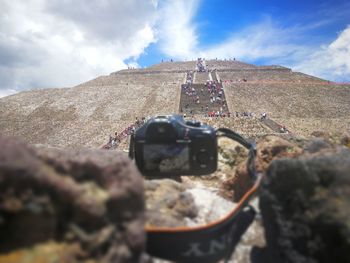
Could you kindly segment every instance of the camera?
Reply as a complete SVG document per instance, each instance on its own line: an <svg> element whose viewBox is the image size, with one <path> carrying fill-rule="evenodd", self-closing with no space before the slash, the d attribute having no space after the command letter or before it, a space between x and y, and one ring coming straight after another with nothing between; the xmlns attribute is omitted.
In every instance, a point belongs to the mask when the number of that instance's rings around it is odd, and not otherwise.
<svg viewBox="0 0 350 263"><path fill-rule="evenodd" d="M129 154L134 157L137 166L141 173L154 176L161 175L203 175L213 173L217 168L217 138L215 128L195 121L185 121L181 115L165 115L163 116L157 116L150 119L142 126L136 130L130 143L130 150Z"/></svg>

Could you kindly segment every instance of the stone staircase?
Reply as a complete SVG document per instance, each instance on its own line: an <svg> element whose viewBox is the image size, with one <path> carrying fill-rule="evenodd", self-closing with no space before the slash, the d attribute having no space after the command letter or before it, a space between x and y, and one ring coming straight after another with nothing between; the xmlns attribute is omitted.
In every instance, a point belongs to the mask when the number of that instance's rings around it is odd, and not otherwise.
<svg viewBox="0 0 350 263"><path fill-rule="evenodd" d="M195 103L190 95L189 97L182 89L180 103L180 114L186 113L185 120L190 120L192 119L217 128L228 128L238 133L247 138L255 139L268 134L277 134L282 135L280 131L280 125L272 120L270 119L265 119L261 120L259 117L245 116L236 117L233 113L228 118L227 114L223 117L208 117L207 114L206 106L208 106L208 111L219 111L222 106L217 103L210 103L210 94L204 84L191 84L191 88L194 88L198 95L200 103ZM117 147L111 147L108 143L101 148L113 150L117 149L125 151L128 151L129 145L129 140L130 136L124 136L119 143ZM190 107L185 107L187 103Z"/></svg>
<svg viewBox="0 0 350 263"><path fill-rule="evenodd" d="M196 72L195 83L190 84L190 90L194 90L196 94L195 96L188 95L184 89L181 90L180 103L179 108L180 114L186 114L187 118L192 118L212 126L229 128L238 132L243 135L250 137L257 137L268 134L279 133L279 128L270 126L266 124L257 117L236 117L231 113L229 118L228 115L229 109L226 102L225 92L222 86L222 83L218 82L216 71L212 72ZM223 99L220 103L216 102L212 103L210 101L211 95L208 91L208 87L204 84L209 78L216 82L216 86L220 86L223 93L221 98ZM209 117L207 113L221 111L225 113L225 117ZM199 103L196 102L197 95L199 99Z"/></svg>
<svg viewBox="0 0 350 263"><path fill-rule="evenodd" d="M280 131L281 133L281 125L278 124L278 123L271 119L262 119L262 123L268 127L275 132L279 133Z"/></svg>
<svg viewBox="0 0 350 263"><path fill-rule="evenodd" d="M218 83L219 83L219 81L217 77L216 71L214 71L210 73L212 80Z"/></svg>
<svg viewBox="0 0 350 263"><path fill-rule="evenodd" d="M195 77L195 83L199 83L202 84L206 83L207 80L209 80L209 73L207 72L196 72Z"/></svg>
<svg viewBox="0 0 350 263"><path fill-rule="evenodd" d="M221 111L227 115L228 109L226 102L225 94L222 89L223 94L221 95L222 100L218 102L216 101L211 104L210 99L211 94L208 91L208 89L205 84L196 84L191 84L190 88L195 90L196 93L199 98L199 103L197 103L195 99L191 96L187 95L185 91L182 88L180 99L180 104L179 109L180 113L186 113L187 115L198 114L203 116L208 114L208 112L218 111L223 110ZM219 82L215 85L221 85Z"/></svg>

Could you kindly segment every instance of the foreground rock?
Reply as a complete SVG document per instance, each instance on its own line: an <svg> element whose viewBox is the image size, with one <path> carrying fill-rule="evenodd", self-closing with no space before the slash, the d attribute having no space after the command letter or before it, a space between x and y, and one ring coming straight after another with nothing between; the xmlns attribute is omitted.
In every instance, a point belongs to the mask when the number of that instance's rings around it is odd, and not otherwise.
<svg viewBox="0 0 350 263"><path fill-rule="evenodd" d="M74 150L67 151L55 149L33 149L16 139L0 137L0 262L20 262L25 259L29 262L72 262L76 261L103 262L138 262L143 251L145 241L144 226L144 204L142 178L126 156L120 153L109 151Z"/></svg>
<svg viewBox="0 0 350 263"><path fill-rule="evenodd" d="M277 136L263 136L257 144L256 168L258 173L265 173L268 167L273 160L281 158L294 158L301 154L302 150L299 146ZM252 181L248 174L246 161L247 157L247 151L241 147L236 147L234 152L233 150L226 158L236 166L230 169L236 172L222 184L222 194L227 197L234 200L236 202L238 202L252 185Z"/></svg>
<svg viewBox="0 0 350 263"><path fill-rule="evenodd" d="M192 219L196 217L198 213L198 210L194 202L193 196L185 190L188 189L182 184L170 179L161 179L157 180L153 180L145 181L145 185L147 204L147 226L166 226L168 227L181 226L186 226L186 219Z"/></svg>
<svg viewBox="0 0 350 263"><path fill-rule="evenodd" d="M350 150L345 147L334 147L321 139L313 140L306 148L306 151L296 159L281 159L273 161L268 170L265 182L261 190L260 203L268 246L268 262L296 262L300 263L327 262L349 262L350 255Z"/></svg>
<svg viewBox="0 0 350 263"><path fill-rule="evenodd" d="M177 178L181 183L169 179L155 180L145 180L145 198L143 194L143 179L124 154L115 151L65 150L42 148L32 148L17 140L0 137L0 262L64 262L142 262L148 259L143 253L145 242L144 226L146 217L148 226L191 226L205 224L222 217L235 206L234 202L222 199L221 195L239 200L251 183L246 172L246 151L234 144L223 143L219 152L219 167L217 172L210 176L202 176ZM318 136L311 141L286 140L275 136L265 136L258 142L256 166L258 171L268 174L261 190L260 211L256 208L257 198L251 203L258 211L256 219L243 237L232 258L233 262L349 262L350 220L350 153L348 136L338 139L343 146L334 146L332 138L325 140ZM144 207L144 198L147 204L146 214ZM149 258L155 262L166 262Z"/></svg>

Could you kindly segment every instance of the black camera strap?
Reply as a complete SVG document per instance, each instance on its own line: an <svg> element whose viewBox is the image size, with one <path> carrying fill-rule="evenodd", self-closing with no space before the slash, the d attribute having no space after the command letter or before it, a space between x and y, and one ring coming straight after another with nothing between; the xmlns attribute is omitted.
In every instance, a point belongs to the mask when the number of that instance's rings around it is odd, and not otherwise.
<svg viewBox="0 0 350 263"><path fill-rule="evenodd" d="M217 137L227 137L239 143L249 150L249 154L247 162L247 169L253 183L252 187L248 190L235 207L223 218L205 225L194 227L176 227L172 228L166 227L146 227L147 237L147 252L153 256L177 262L205 263L216 262L223 259L228 260L232 254L241 237L253 221L256 213L253 208L249 206L249 202L259 188L262 176L256 173L255 162L256 149L255 144L249 142L237 133L225 128L221 128L217 130ZM133 159L134 151L134 141L131 137L129 155Z"/></svg>

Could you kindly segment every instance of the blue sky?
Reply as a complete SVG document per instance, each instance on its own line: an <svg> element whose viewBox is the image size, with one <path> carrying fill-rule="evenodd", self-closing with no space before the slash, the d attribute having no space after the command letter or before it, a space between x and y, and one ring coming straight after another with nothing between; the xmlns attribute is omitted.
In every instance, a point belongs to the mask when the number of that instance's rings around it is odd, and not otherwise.
<svg viewBox="0 0 350 263"><path fill-rule="evenodd" d="M69 87L99 76L108 74L128 67L146 67L164 60L187 60L199 57L224 59L233 58L246 62L261 65L279 64L312 75L339 82L350 81L350 2L345 0L325 1L277 1L181 0L49 0L30 0L24 1L0 0L1 7L0 14L0 97L21 91L36 88Z"/></svg>
<svg viewBox="0 0 350 263"><path fill-rule="evenodd" d="M191 10L184 15L178 13L179 19L183 18L188 21L187 26L193 30L190 38L195 39L196 44L189 48L192 54L202 55L208 58L222 58L235 57L241 60L259 65L280 64L289 67L336 81L350 81L349 64L345 65L347 70L340 70L339 74L333 74L333 68L329 68L329 73L325 72L328 68L319 68L319 64L323 62L321 58L329 56L327 49L350 25L350 3L346 1L264 1L250 0L244 1L208 0L206 1L188 1L194 3ZM174 52L167 52L162 46L162 38L156 43L151 44L138 59L138 64L142 67L159 62L160 58L169 59L173 57L180 60L190 58L185 55L179 55ZM350 50L349 31L344 38L348 46L344 58L350 59ZM311 56L314 61L315 66L310 63ZM225 52L221 49L225 47L229 49ZM313 66L314 70L308 68Z"/></svg>

